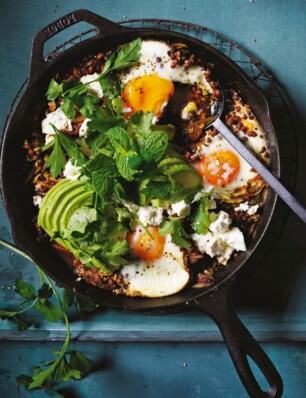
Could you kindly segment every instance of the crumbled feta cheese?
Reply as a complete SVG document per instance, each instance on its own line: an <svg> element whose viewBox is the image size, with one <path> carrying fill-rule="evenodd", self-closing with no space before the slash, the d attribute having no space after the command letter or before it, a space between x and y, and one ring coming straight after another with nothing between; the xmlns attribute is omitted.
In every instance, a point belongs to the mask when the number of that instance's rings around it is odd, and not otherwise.
<svg viewBox="0 0 306 398"><path fill-rule="evenodd" d="M245 211L249 210L249 207L248 202L244 202L246 203L240 203L239 206L234 209L236 211Z"/></svg>
<svg viewBox="0 0 306 398"><path fill-rule="evenodd" d="M171 210L167 210L170 215L176 215L180 217L185 216L188 214L189 214L190 209L190 205L184 202L186 201L182 200L181 201L174 203L171 204Z"/></svg>
<svg viewBox="0 0 306 398"><path fill-rule="evenodd" d="M103 92L100 84L97 80L96 82L93 82L87 85L88 89L87 90L88 93L99 98L102 98L103 96ZM80 81L84 84L85 84L97 79L99 77L98 73L93 73L95 74L84 75L86 76L81 77Z"/></svg>
<svg viewBox="0 0 306 398"><path fill-rule="evenodd" d="M90 120L92 119L86 118L83 122L81 126L80 125L79 133L79 137L82 137L87 135L88 129L88 122L92 121Z"/></svg>
<svg viewBox="0 0 306 398"><path fill-rule="evenodd" d="M73 181L77 180L80 176L81 172L80 174L81 167L76 166L72 164L71 160L69 160L66 164L64 169L63 171L63 175L68 179Z"/></svg>
<svg viewBox="0 0 306 398"><path fill-rule="evenodd" d="M127 202L123 201L124 206L132 213L135 215L137 215L139 207L139 206L133 203L129 202Z"/></svg>
<svg viewBox="0 0 306 398"><path fill-rule="evenodd" d="M44 198L38 195L35 196L33 196L33 204L38 207L40 207L43 199Z"/></svg>
<svg viewBox="0 0 306 398"><path fill-rule="evenodd" d="M246 203L240 203L238 207L235 208L235 211L244 211L248 213L246 214L252 215L256 214L257 211L259 207L259 205L257 205L249 206L248 202L244 202Z"/></svg>
<svg viewBox="0 0 306 398"><path fill-rule="evenodd" d="M146 226L149 225L153 226L157 226L160 225L163 219L163 208L159 207L155 208L151 206L140 206L138 210L138 217L141 222Z"/></svg>
<svg viewBox="0 0 306 398"><path fill-rule="evenodd" d="M241 251L245 251L246 249L243 233L236 227L230 229L231 220L228 214L222 211L217 214L217 220L210 224L210 232L203 234L192 234L191 237L193 241L197 244L198 248L201 253L207 253L211 257L217 257L219 263L225 265L230 258L234 250Z"/></svg>
<svg viewBox="0 0 306 398"><path fill-rule="evenodd" d="M48 134L45 136L45 145L52 141L53 139L54 141L54 135Z"/></svg>
<svg viewBox="0 0 306 398"><path fill-rule="evenodd" d="M256 214L257 211L259 207L259 205L254 205L252 206L251 206L247 212L249 215L253 215Z"/></svg>
<svg viewBox="0 0 306 398"><path fill-rule="evenodd" d="M55 133L53 127L50 125L53 124L58 130L67 129L72 131L72 125L71 120L67 118L67 117L61 109L62 108L59 108L55 110L57 111L52 112L47 115L45 119L43 119L41 125L43 134L50 135L54 136ZM50 142L50 138L49 136L49 140Z"/></svg>
<svg viewBox="0 0 306 398"><path fill-rule="evenodd" d="M230 226L232 221L228 213L224 212L225 211L220 211L218 214L217 219L213 222L210 224L209 228L211 232L216 233L222 233L229 230Z"/></svg>
<svg viewBox="0 0 306 398"><path fill-rule="evenodd" d="M181 118L184 120L189 120L190 118L190 113L192 112L196 112L198 110L197 106L195 102L188 102L188 103L183 109L181 113Z"/></svg>

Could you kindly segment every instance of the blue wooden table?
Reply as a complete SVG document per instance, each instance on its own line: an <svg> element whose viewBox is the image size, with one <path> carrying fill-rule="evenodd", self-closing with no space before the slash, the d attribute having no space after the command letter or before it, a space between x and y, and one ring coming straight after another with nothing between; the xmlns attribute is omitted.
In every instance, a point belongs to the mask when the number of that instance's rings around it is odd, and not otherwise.
<svg viewBox="0 0 306 398"><path fill-rule="evenodd" d="M131 18L161 18L185 21L209 27L233 39L261 61L282 85L296 124L298 139L297 176L296 195L306 204L305 170L306 166L306 81L305 77L306 53L306 3L302 0L286 1L242 0L205 0L183 1L157 0L153 1L127 0L64 1L12 0L0 3L0 35L1 39L0 76L1 97L0 124L4 123L6 112L15 94L28 72L32 37L40 29L58 17L77 8L87 8L115 21ZM101 365L96 372L80 382L70 383L62 388L70 391L70 396L80 398L103 397L177 397L238 398L246 396L230 360L216 325L205 315L195 311L165 316L151 316L128 314L105 309L86 316L73 317L72 331L77 347ZM283 377L285 398L303 398L306 394L306 227L291 214L281 237L256 267L246 271L239 279L236 288L236 299L238 312L248 328L261 343ZM30 373L31 364L50 359L52 350L59 347L65 336L64 325L47 323L35 315L35 326L24 332L19 332L7 321L0 322L0 397L17 397L15 376L21 373ZM0 308L14 308L17 299L13 289L15 278L22 278L39 285L33 264L0 247ZM47 44L50 48L88 27L80 23ZM11 240L9 224L1 206L0 238ZM30 393L22 390L20 397L44 397L48 395L41 392Z"/></svg>

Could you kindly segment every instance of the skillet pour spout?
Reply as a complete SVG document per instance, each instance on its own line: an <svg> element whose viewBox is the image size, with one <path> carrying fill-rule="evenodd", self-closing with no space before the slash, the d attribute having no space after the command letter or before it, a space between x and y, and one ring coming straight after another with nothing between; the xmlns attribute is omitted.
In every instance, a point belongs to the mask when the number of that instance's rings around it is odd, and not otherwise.
<svg viewBox="0 0 306 398"><path fill-rule="evenodd" d="M276 195L272 190L268 191L266 202L254 236L246 252L241 253L216 274L214 287L194 289L189 287L172 296L157 299L135 298L114 295L113 293L82 282L77 282L74 274L64 261L52 248L49 243L39 243L36 239L36 232L32 222L34 210L23 170L25 155L22 149L23 141L29 137L33 127L29 121L29 115L34 113L37 118L43 116L45 103L45 93L52 77L58 72L66 68L90 53L106 51L138 37L177 42L185 42L193 53L206 57L208 63L214 64L216 76L223 86L230 84L241 94L254 111L267 135L271 151L271 171L278 177L280 172L279 151L276 136L270 117L269 107L263 93L235 63L212 47L202 41L176 32L159 29L125 28L87 10L76 10L58 19L37 33L33 41L30 73L28 87L11 115L4 133L1 151L1 185L3 200L11 225L13 236L17 246L27 254L38 265L61 286L82 297L108 307L137 312L159 312L167 313L176 312L185 307L186 302L192 303L196 308L204 310L215 320L224 338L237 371L246 390L251 398L276 398L282 396L282 381L275 367L235 314L231 298L231 291L234 275L246 262L264 235L272 216L276 201ZM68 27L83 20L97 28L96 35L68 49L50 62L46 62L43 57L43 47L47 40ZM262 391L256 381L248 362L248 357L252 358L261 370L270 385L270 390L266 392Z"/></svg>

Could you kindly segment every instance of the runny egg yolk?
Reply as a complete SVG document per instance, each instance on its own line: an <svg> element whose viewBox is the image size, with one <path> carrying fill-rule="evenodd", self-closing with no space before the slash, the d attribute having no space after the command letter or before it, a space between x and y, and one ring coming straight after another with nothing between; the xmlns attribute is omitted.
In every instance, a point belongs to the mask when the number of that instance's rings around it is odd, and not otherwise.
<svg viewBox="0 0 306 398"><path fill-rule="evenodd" d="M234 180L239 172L240 168L240 164L239 157L234 153L228 150L221 150L223 151L213 152L204 157L199 161L194 163L193 165L197 170L200 175L210 184L216 186L221 186L229 184Z"/></svg>
<svg viewBox="0 0 306 398"><path fill-rule="evenodd" d="M161 78L156 74L152 74L150 75L144 75L131 79L126 85L123 91L122 96L127 104L132 109L132 113L141 110L145 112L149 111L154 112L154 115L158 115L163 107L165 103L167 103L174 92L174 85L171 81Z"/></svg>
<svg viewBox="0 0 306 398"><path fill-rule="evenodd" d="M127 240L130 248L133 254L138 257L148 262L153 261L161 257L163 254L165 242L165 238L159 235L159 227L146 227L154 239L150 237L142 226L137 225L133 231L127 235Z"/></svg>

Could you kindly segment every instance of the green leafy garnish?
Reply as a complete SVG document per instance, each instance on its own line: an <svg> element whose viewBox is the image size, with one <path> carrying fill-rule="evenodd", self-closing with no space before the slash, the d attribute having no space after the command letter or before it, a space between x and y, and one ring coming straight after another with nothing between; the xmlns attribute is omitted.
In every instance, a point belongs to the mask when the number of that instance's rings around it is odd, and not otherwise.
<svg viewBox="0 0 306 398"><path fill-rule="evenodd" d="M160 227L159 233L162 237L163 236L167 234L171 234L172 239L175 244L183 248L187 249L191 246L190 245L188 241L189 237L182 225L180 219L178 218L170 217L166 220L163 220Z"/></svg>
<svg viewBox="0 0 306 398"><path fill-rule="evenodd" d="M210 211L212 207L211 200L210 200L208 195L204 195L198 202L199 202L198 207L191 218L192 223L191 224L192 227L196 233L200 234L204 234L208 232L210 224L215 220L215 213L211 212Z"/></svg>
<svg viewBox="0 0 306 398"><path fill-rule="evenodd" d="M52 123L51 125L55 133L54 138L52 141L52 145L47 144L47 145L41 148L43 152L44 151L52 147L54 148L51 153L46 162L46 166L50 168L51 173L54 178L56 178L64 168L66 164L66 160L65 153L76 163L74 164L81 165L86 160L85 156L78 146L76 141L65 134L60 132Z"/></svg>
<svg viewBox="0 0 306 398"><path fill-rule="evenodd" d="M70 292L63 290L63 298L61 299L57 290L46 274L36 266L39 274L41 286L36 292L33 286L20 279L16 279L15 284L15 292L21 296L25 301L20 304L23 305L27 302L32 302L29 306L19 311L12 311L0 310L0 319L5 320L7 319L15 323L20 331L24 331L32 325L20 316L32 308L37 310L44 315L47 320L53 322L59 322L63 317L67 331L67 335L65 340L61 349L53 352L55 358L48 362L33 366L33 375L21 375L16 378L17 384L31 390L43 389L57 396L64 397L55 390L56 384L72 380L78 380L86 376L92 369L93 362L83 354L74 349L69 350L70 340L71 338L69 321L66 310L74 304L80 310L90 311L97 308L97 305L74 297ZM0 240L0 244L10 249L28 259L28 256L12 245L4 241ZM57 300L58 306L50 301L52 296Z"/></svg>

